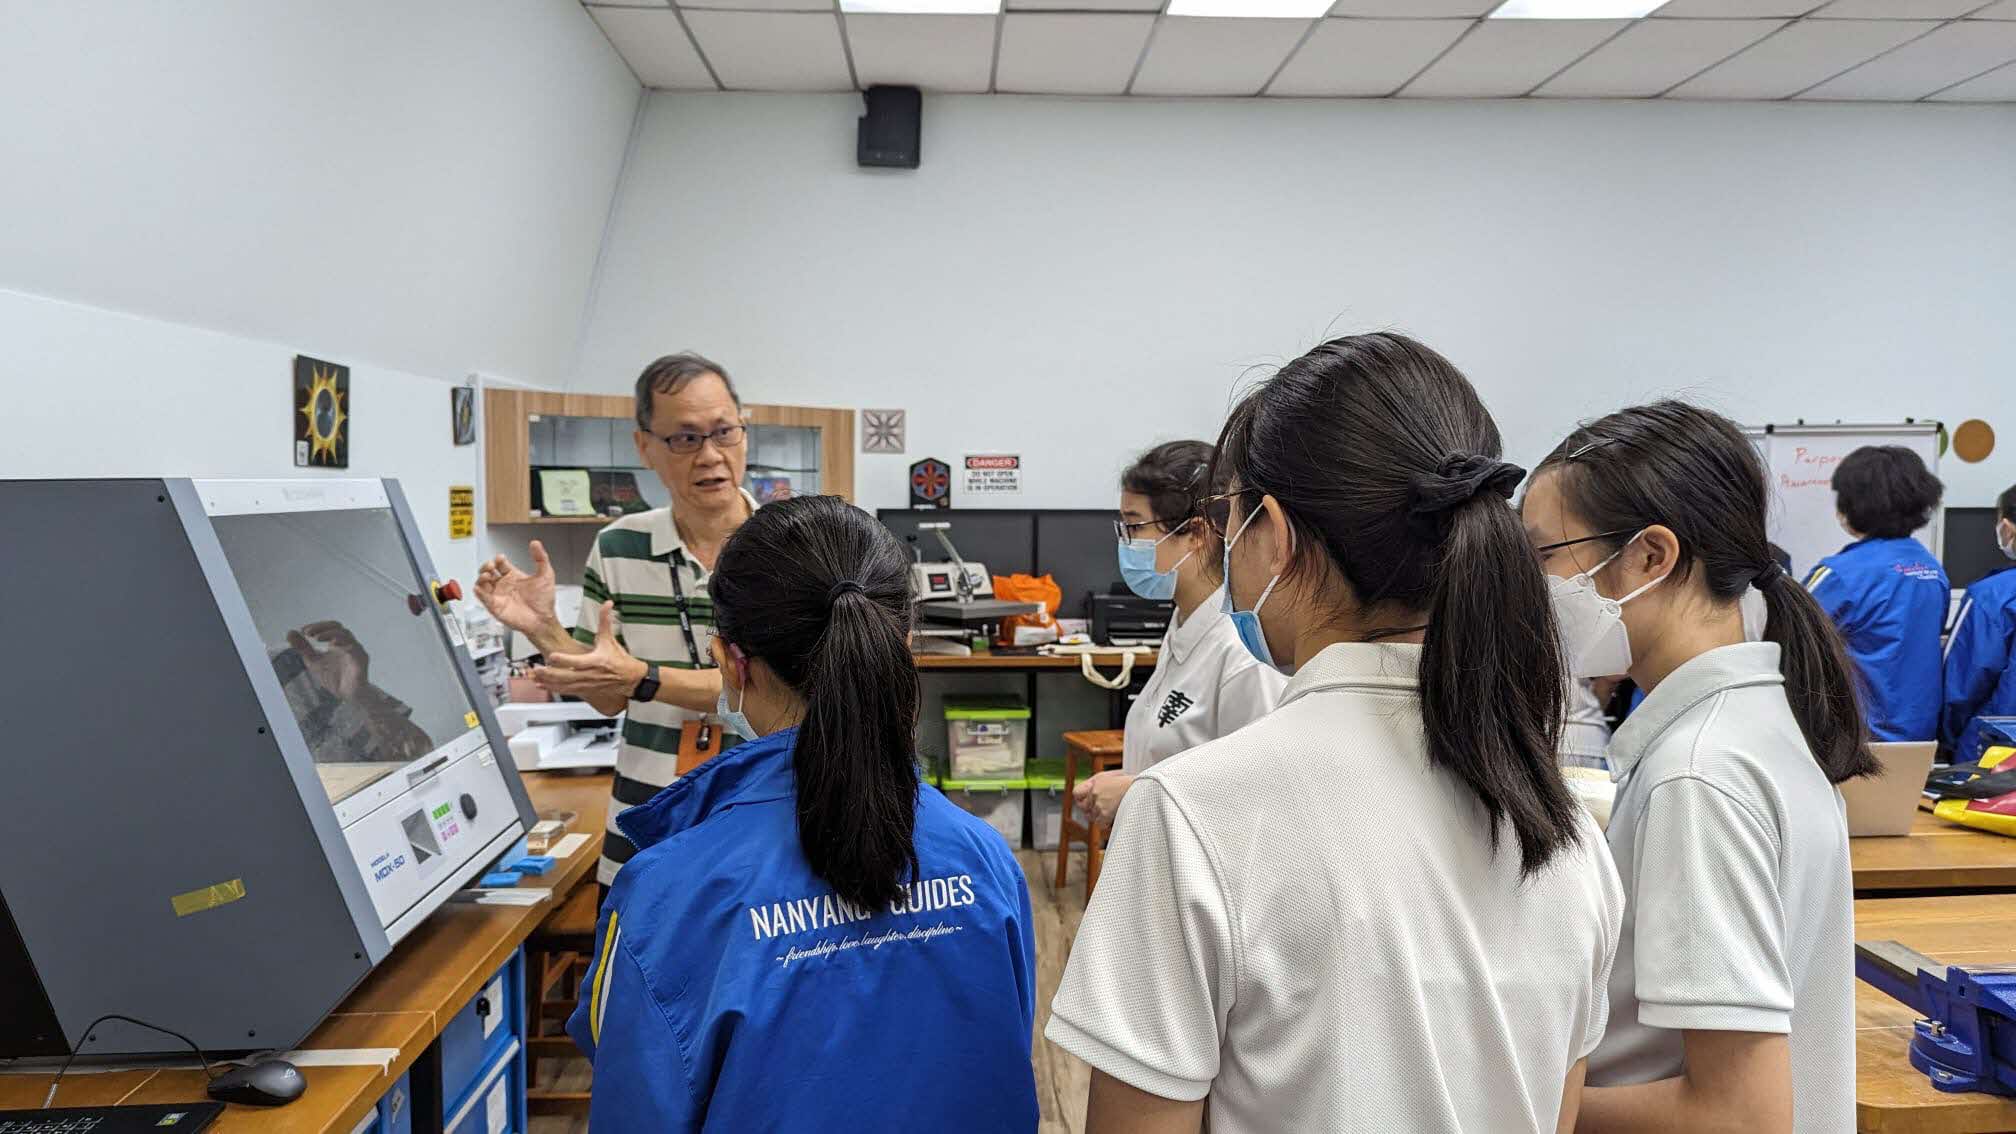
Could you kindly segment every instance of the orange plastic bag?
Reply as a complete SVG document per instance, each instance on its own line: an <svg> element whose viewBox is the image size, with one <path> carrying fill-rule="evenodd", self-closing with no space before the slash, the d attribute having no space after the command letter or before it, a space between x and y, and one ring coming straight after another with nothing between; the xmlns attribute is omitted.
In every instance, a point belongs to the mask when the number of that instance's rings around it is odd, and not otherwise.
<svg viewBox="0 0 2016 1134"><path fill-rule="evenodd" d="M1016 574L1008 576L993 576L994 596L997 600L1041 603L1043 609L1035 614L1011 616L1002 621L996 643L1004 646L1033 645L1056 640L1056 612L1061 605L1061 588L1051 575L1036 576ZM1037 633L1024 633L1018 638L1017 630L1028 627Z"/></svg>

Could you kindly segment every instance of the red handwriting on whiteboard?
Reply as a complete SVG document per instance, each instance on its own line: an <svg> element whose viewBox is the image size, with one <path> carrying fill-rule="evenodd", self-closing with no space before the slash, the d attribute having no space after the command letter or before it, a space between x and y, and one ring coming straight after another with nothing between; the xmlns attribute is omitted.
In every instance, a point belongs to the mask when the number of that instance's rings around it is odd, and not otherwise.
<svg viewBox="0 0 2016 1134"><path fill-rule="evenodd" d="M1831 477L1808 479L1796 478L1788 473L1780 473L1781 487L1788 489L1822 487L1831 487Z"/></svg>
<svg viewBox="0 0 2016 1134"><path fill-rule="evenodd" d="M1834 454L1815 453L1802 445L1794 448L1793 460L1795 464L1816 466L1823 467L1839 463L1844 457Z"/></svg>

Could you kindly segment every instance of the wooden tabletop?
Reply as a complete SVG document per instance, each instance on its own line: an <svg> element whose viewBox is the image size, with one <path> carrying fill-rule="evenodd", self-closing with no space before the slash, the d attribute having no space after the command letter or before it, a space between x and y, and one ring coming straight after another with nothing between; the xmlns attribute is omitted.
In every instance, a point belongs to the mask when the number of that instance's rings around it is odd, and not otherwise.
<svg viewBox="0 0 2016 1134"><path fill-rule="evenodd" d="M1850 840L1853 881L1856 891L1915 890L2016 890L2016 839L1953 824L1921 811L1916 814L1910 835L1895 837L1864 837Z"/></svg>
<svg viewBox="0 0 2016 1134"><path fill-rule="evenodd" d="M389 1067L302 1067L308 1086L302 1098L284 1107L269 1109L230 1106L210 1130L230 1134L348 1133L412 1065L448 1022L467 1005L556 906L553 900L529 907L449 903L415 928L300 1046L304 1050L387 1048L399 1051ZM526 773L523 777L534 806L541 811L575 811L578 816L568 830L589 834L589 841L547 875L527 881L528 886L550 887L557 902L592 875L601 850L611 779L609 774ZM204 1099L203 1073L192 1068L65 1075L56 1106L189 1102ZM49 1075L0 1075L0 1109L40 1107L47 1091Z"/></svg>
<svg viewBox="0 0 2016 1134"><path fill-rule="evenodd" d="M1083 752L1094 757L1120 754L1124 749L1124 730L1113 729L1064 732L1061 736L1069 751Z"/></svg>
<svg viewBox="0 0 2016 1134"><path fill-rule="evenodd" d="M1915 1012L1859 980L1857 984L1857 1130L1902 1134L1969 1134L2016 1131L2016 1101L1985 1094L1946 1094L1933 1089L1926 1075L1910 1065L1907 1054ZM2016 893L1902 898L1869 898L1855 902L1855 930L1858 941L1895 940L1938 961L1972 965L2016 963Z"/></svg>
<svg viewBox="0 0 2016 1134"><path fill-rule="evenodd" d="M1077 671L1082 667L1078 656L1014 655L977 654L969 657L921 654L912 656L919 671L965 670L1026 671L1064 670ZM1116 673L1120 663L1118 654L1093 654L1094 665L1103 673ZM1153 651L1135 656L1134 666L1137 670L1154 667L1158 656Z"/></svg>

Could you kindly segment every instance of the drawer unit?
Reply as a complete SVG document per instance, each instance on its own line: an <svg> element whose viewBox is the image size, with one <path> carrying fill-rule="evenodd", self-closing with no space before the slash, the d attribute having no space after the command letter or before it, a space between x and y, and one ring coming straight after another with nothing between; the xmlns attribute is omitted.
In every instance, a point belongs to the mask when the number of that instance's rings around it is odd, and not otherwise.
<svg viewBox="0 0 2016 1134"><path fill-rule="evenodd" d="M443 1027L439 1039L441 1096L445 1113L452 1113L496 1064L498 1054L508 1046L522 1046L525 1014L524 1005L523 952L521 948L458 1014Z"/></svg>
<svg viewBox="0 0 2016 1134"><path fill-rule="evenodd" d="M443 1127L444 1134L523 1134L526 1127L524 1048L514 1035L478 1078L463 1098L445 1112Z"/></svg>
<svg viewBox="0 0 2016 1134"><path fill-rule="evenodd" d="M413 1116L410 1076L402 1076L353 1130L350 1134L412 1134Z"/></svg>

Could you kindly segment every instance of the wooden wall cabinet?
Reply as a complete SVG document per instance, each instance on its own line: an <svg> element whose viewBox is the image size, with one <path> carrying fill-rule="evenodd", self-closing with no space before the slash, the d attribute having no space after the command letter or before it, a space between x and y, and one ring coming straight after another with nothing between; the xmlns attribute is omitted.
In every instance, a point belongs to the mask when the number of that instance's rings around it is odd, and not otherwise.
<svg viewBox="0 0 2016 1134"><path fill-rule="evenodd" d="M563 468L632 474L646 503L655 508L669 501L669 493L639 458L632 436L635 428L632 399L626 395L567 394L493 387L485 392L486 520L493 524L607 524L609 516L550 516L533 514L533 475L540 468ZM853 501L854 410L748 404L744 407L748 423L746 487L761 500L781 488L798 495L829 494Z"/></svg>

